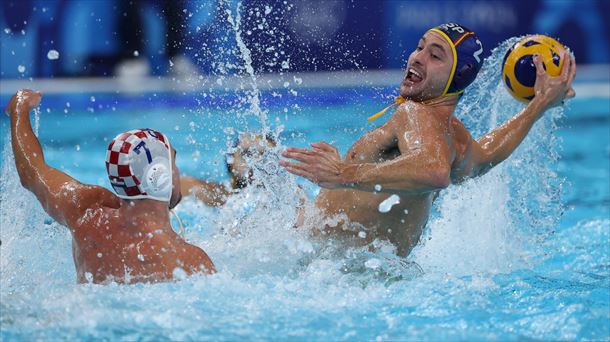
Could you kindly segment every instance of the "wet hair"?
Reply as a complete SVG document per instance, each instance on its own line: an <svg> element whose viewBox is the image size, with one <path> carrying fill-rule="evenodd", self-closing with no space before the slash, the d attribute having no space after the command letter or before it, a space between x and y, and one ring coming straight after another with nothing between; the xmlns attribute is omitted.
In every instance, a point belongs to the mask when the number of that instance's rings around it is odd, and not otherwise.
<svg viewBox="0 0 610 342"><path fill-rule="evenodd" d="M233 172L233 163L228 163L228 156L234 155L237 151L237 149L241 142L238 135L233 141L231 148L232 152L227 153L225 156L225 163L227 171L230 176L232 181L232 185L234 188L241 189L245 188L248 184L248 180L241 177L237 177ZM268 133L265 136L265 140L272 145L275 146L277 145L277 140L272 134ZM256 134L252 133L252 135L256 136L260 136L260 134Z"/></svg>

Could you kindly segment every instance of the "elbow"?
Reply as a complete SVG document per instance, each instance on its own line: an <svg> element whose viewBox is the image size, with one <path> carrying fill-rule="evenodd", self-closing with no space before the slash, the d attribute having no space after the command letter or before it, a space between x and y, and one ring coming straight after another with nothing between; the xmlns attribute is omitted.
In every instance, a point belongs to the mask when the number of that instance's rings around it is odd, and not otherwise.
<svg viewBox="0 0 610 342"><path fill-rule="evenodd" d="M449 167L439 167L429 173L429 177L428 182L431 189L437 190L441 190L447 188L451 183L451 171Z"/></svg>
<svg viewBox="0 0 610 342"><path fill-rule="evenodd" d="M31 191L31 175L29 175L26 171L21 168L17 167L18 174L21 186L26 189L30 191Z"/></svg>

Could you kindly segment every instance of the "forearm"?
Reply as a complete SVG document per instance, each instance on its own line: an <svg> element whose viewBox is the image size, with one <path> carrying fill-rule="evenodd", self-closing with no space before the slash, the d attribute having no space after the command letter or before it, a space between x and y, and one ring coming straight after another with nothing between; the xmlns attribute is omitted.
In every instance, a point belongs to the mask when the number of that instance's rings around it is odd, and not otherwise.
<svg viewBox="0 0 610 342"><path fill-rule="evenodd" d="M479 139L478 142L484 152L486 157L484 161L486 165L486 168L490 168L500 163L510 156L525 138L534 124L541 116L545 109L544 103L534 98L522 111L499 127Z"/></svg>
<svg viewBox="0 0 610 342"><path fill-rule="evenodd" d="M222 185L205 181L188 176L183 176L181 179L181 191L183 195L187 195L191 194L204 203L209 206L218 206L222 205L226 202L226 198L229 194L227 190Z"/></svg>
<svg viewBox="0 0 610 342"><path fill-rule="evenodd" d="M16 112L11 113L11 132L12 146L17 170L23 185L31 190L32 183L39 178L36 174L38 169L44 166L44 158L42 148L32 129L29 114L29 107L22 103L18 104L12 110Z"/></svg>
<svg viewBox="0 0 610 342"><path fill-rule="evenodd" d="M414 160L411 162L403 159L401 160L395 160L378 164L373 163L353 164L347 164L343 173L344 182L344 186L370 192L377 191L390 193L414 195L439 190L448 186L450 182L448 168L444 168L431 163L425 164L419 163Z"/></svg>

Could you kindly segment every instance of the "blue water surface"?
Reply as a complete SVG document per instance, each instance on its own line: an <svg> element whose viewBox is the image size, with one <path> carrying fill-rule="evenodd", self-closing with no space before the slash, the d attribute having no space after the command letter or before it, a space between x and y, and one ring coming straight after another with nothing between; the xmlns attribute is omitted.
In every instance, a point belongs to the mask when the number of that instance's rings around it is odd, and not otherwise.
<svg viewBox="0 0 610 342"><path fill-rule="evenodd" d="M238 208L255 199L261 203L275 196L283 200L281 191L236 200L233 208L213 210L187 198L177 210L185 222L188 240L207 250L220 271L214 276L195 276L175 283L126 285L76 285L69 232L48 218L33 197L20 187L11 158L7 117L2 117L2 177L0 322L1 340L227 340L246 339L295 340L610 340L610 139L610 106L607 98L580 98L573 100L564 112L541 119L521 148L504 165L478 180L442 192L421 245L405 260L383 252L372 253L365 249L336 249L284 224L293 213L281 204L249 213ZM145 95L111 94L45 95L40 109L39 134L47 162L81 181L108 187L104 165L106 146L118 132L138 127L151 127L167 133L178 152L177 164L183 173L218 181L227 180L223 153L239 131L260 129L258 117L248 114L235 95L150 93ZM393 89L364 88L299 90L299 95L276 91L263 92L261 100L272 130L279 132L281 146L304 146L321 139L335 144L343 154L358 137L381 122L368 123L365 118L385 105ZM489 113L461 117L477 137L494 121ZM238 215L251 215L241 219L237 234L226 232ZM510 109L485 108L500 111L499 122L514 114ZM312 198L318 187L298 179ZM282 174L287 184L295 178ZM9 99L4 95L0 102L4 106Z"/></svg>

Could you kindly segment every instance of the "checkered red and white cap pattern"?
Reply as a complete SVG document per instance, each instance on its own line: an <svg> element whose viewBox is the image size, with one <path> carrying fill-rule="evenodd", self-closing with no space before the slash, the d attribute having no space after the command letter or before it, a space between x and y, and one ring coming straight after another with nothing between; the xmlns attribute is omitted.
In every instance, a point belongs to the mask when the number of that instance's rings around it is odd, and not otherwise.
<svg viewBox="0 0 610 342"><path fill-rule="evenodd" d="M171 157L169 141L166 136L159 132L149 129L137 129L120 134L114 138L108 147L106 157L106 168L111 185L119 197L132 199L145 198L159 199L149 193L143 181L147 167L159 156L164 162L166 159L169 164L167 169L171 170ZM163 196L163 200L169 200L168 196Z"/></svg>

